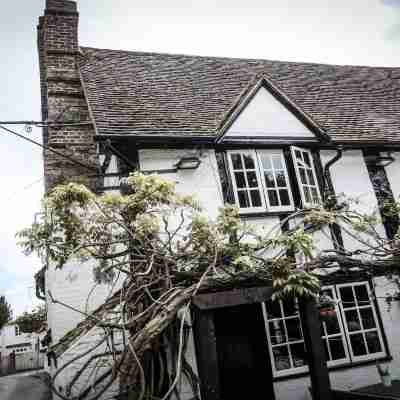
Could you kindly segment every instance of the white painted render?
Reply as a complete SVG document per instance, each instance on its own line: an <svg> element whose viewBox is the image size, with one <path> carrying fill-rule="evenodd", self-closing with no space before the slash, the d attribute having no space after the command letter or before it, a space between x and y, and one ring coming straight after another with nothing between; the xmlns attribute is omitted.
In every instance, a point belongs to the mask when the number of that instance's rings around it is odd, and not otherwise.
<svg viewBox="0 0 400 400"><path fill-rule="evenodd" d="M247 136L256 137L260 136L279 137L285 136L290 137L300 137L313 138L316 136L284 106L264 87L260 87L257 92L246 107L239 115L225 134L227 136Z"/></svg>
<svg viewBox="0 0 400 400"><path fill-rule="evenodd" d="M223 203L222 190L214 150L170 149L148 149L139 151L139 161L141 169L145 171L172 170L181 157L195 155L201 159L201 165L195 170L181 170L174 173L160 175L177 183L177 192L184 194L195 194L210 218L214 219ZM361 201L356 206L362 213L376 210L377 204L361 150L345 151L343 157L331 167L332 180L336 193L344 192L347 196L356 197ZM55 272L54 267L50 267L46 274L47 290L50 290L55 298L83 311L87 296L93 284L92 267L88 264L70 264ZM378 382L379 378L374 365L366 367L350 368L331 373L333 387L342 389ZM83 315L66 309L62 306L49 302L49 323L53 333L53 344L83 319ZM385 330L389 340L389 346L395 358L393 364L400 370L400 359L396 356L400 349L400 324L395 325L400 316L400 309L396 303L391 314L386 313L383 299L379 299ZM275 383L276 398L280 400L308 399L309 378L291 379ZM256 231L267 233L274 227L280 231L279 220L276 216L252 218L246 217L245 221L255 227ZM76 342L59 360L61 365L74 355L90 346L98 332L94 330ZM93 309L102 303L110 288L104 284L96 289L89 303L89 309ZM392 188L395 195L400 194L400 186L398 176L400 170L397 164L386 168L390 182L398 182ZM332 246L328 232L318 235L317 251ZM322 149L320 158L325 165L337 152ZM345 246L349 249L359 247L350 236L344 235ZM378 280L377 293L382 297L387 289L382 280ZM192 338L188 352L188 357L196 369ZM190 398L187 385L183 382L180 390ZM69 378L66 370L61 378L64 383ZM353 378L357 372L357 380ZM400 163L400 157L396 162Z"/></svg>
<svg viewBox="0 0 400 400"><path fill-rule="evenodd" d="M54 382L55 386L60 393L66 395L67 386L70 382L71 377L95 355L110 351L107 342L102 343L104 336L104 330L98 327L94 327L72 344L69 349L60 356L57 361L57 368L52 367L50 371L53 375L56 370L61 368L74 358L85 353L92 348L94 350L65 367L60 374L58 374ZM87 383L90 378L89 374L93 371L89 368L81 375L72 388L71 395L78 393L86 387ZM110 387L98 400L112 399L119 391L119 381L117 378ZM97 365L96 372L96 376L100 376L108 370L110 364L103 358L100 364L97 359L93 359L93 365ZM116 350L120 349L121 343L121 336L116 334L114 337ZM54 393L54 399L58 400L62 398Z"/></svg>
<svg viewBox="0 0 400 400"><path fill-rule="evenodd" d="M361 213L368 214L377 213L378 209L377 200L369 177L367 168L361 150L353 150L349 151L345 151L340 159L331 166L330 172L336 196L343 195L347 198L355 200L357 202L350 203L352 208ZM347 250L353 250L362 247L361 243L356 240L348 234L342 232L344 244ZM336 155L336 151L332 150L322 150L320 153L323 166ZM380 222L375 229L385 238L385 230ZM368 241L370 239L364 238Z"/></svg>
<svg viewBox="0 0 400 400"><path fill-rule="evenodd" d="M66 333L75 327L78 323L84 319L86 314L94 310L102 304L107 296L111 293L112 286L104 284L96 284L93 277L93 264L88 262L86 263L70 262L61 269L56 270L54 265L50 265L46 272L46 284L48 311L48 323L52 333L53 344L58 342ZM49 291L54 299L68 305L70 308L58 303L53 303L49 295Z"/></svg>
<svg viewBox="0 0 400 400"><path fill-rule="evenodd" d="M219 208L223 206L223 196L215 154L214 150L172 149L145 149L139 151L139 157L140 169L143 171L160 171L160 176L176 183L176 189L178 193L188 195L195 195L211 219L216 217ZM201 164L197 169L191 170L179 170L175 173L165 174L161 171L166 170L174 169L177 162L183 157L197 156L201 159Z"/></svg>

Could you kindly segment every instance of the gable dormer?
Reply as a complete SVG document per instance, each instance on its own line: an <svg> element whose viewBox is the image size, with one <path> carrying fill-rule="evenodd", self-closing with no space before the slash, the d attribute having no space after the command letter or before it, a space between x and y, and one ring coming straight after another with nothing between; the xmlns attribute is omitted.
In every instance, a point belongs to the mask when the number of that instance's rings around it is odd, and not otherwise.
<svg viewBox="0 0 400 400"><path fill-rule="evenodd" d="M221 128L218 142L245 139L275 141L285 140L294 142L301 141L310 142L329 141L329 137L319 125L308 115L303 111L280 89L267 78L264 77L258 80L256 84L249 87L241 96L225 118Z"/></svg>

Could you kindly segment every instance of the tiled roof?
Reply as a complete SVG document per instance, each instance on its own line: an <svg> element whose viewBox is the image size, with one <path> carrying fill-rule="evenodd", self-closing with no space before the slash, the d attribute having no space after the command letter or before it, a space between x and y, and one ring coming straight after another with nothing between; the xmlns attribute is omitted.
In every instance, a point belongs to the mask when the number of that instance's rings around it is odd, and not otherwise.
<svg viewBox="0 0 400 400"><path fill-rule="evenodd" d="M212 135L217 135L226 117L248 89L261 78L265 76L305 113L310 117L337 142L354 143L360 141L400 143L400 68L325 65L321 64L176 55L82 48L83 55L80 70L90 108L99 134L123 134Z"/></svg>

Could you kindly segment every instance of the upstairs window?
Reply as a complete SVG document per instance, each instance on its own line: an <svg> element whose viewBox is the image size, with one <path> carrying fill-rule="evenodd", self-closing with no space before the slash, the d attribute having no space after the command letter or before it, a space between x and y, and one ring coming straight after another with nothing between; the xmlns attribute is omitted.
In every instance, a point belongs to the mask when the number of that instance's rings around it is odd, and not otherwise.
<svg viewBox="0 0 400 400"><path fill-rule="evenodd" d="M320 200L320 195L313 161L311 152L309 150L296 147L292 147L291 150L296 174L297 180L299 185L302 202L304 206L310 206L317 205Z"/></svg>
<svg viewBox="0 0 400 400"><path fill-rule="evenodd" d="M232 150L227 152L228 163L235 202L239 208L242 214L258 212L286 212L294 210L294 200L289 178L288 166L282 149L261 150ZM293 147L291 152L295 171L292 181L297 181L303 206L311 206L319 203L320 195L312 155L309 150Z"/></svg>
<svg viewBox="0 0 400 400"><path fill-rule="evenodd" d="M228 156L229 163L234 190L234 194L236 203L242 211L248 212L261 211L265 210L265 199L263 195L263 188L261 182L260 172L256 152L251 150L250 151L230 152Z"/></svg>

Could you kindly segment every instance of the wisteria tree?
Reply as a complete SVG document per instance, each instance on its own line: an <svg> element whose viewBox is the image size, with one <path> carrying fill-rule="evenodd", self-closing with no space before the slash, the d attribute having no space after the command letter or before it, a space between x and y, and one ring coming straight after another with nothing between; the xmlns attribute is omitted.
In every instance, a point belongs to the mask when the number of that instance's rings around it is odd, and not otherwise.
<svg viewBox="0 0 400 400"><path fill-rule="evenodd" d="M119 289L106 300L104 310L113 310L114 320L92 316L96 324L104 329L104 338L110 338L117 333L123 336L123 345L99 356L93 349L93 357L108 359L109 371L88 388L74 390L76 382L83 373L82 368L94 368L89 361L72 376L66 392L60 393L54 384L53 389L61 398L98 399L118 376L123 389L131 399L156 398L166 399L172 393L178 396L177 385L182 374L192 383L193 391L197 395L197 379L185 357L184 325L193 299L199 293L258 286L273 286L273 300L293 296L299 298L319 299L320 284L316 270L334 266L345 269L355 266L375 272L397 273L400 253L400 236L388 241L379 233L377 216L358 213L350 201L327 196L322 206L296 211L285 220L290 229L283 233L279 225L261 233L240 220L237 208L230 206L221 209L217 218L211 222L194 197L178 195L173 184L154 175L135 173L128 178L129 194L95 194L81 184L71 183L55 187L43 201L43 220L18 234L25 252L37 254L60 269L68 262L94 260L96 280L103 282L118 281ZM334 226L340 226L341 230L359 243L359 249L349 252L338 246L322 250L317 249L314 240L314 232L319 231L325 234ZM162 383L167 369L165 358L161 353L166 349L159 343L167 343L174 365L169 368L170 381L167 388ZM387 213L397 213L399 208L397 204L386 205ZM155 368L145 368L149 363L157 366L157 380L154 373Z"/></svg>

